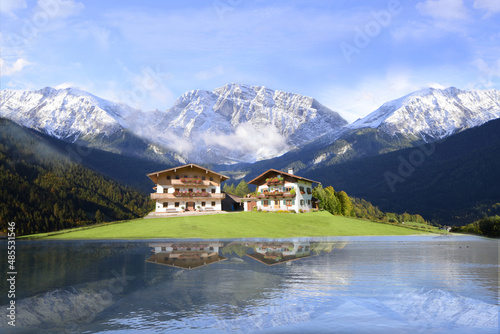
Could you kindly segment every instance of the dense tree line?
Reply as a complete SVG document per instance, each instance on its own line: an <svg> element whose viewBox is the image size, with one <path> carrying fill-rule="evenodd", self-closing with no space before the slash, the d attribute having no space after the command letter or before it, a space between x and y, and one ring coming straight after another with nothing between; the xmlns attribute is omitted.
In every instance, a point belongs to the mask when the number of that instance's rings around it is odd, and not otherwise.
<svg viewBox="0 0 500 334"><path fill-rule="evenodd" d="M489 237L493 237L497 238L500 237L500 216L496 215L497 216L486 217L464 226L453 227L451 231L461 233L468 233L486 236Z"/></svg>
<svg viewBox="0 0 500 334"><path fill-rule="evenodd" d="M406 213L400 214L388 212L382 212L379 208L374 206L369 202L363 199L353 198L350 197L343 191L336 192L333 187L329 186L325 188L319 185L313 189L313 196L319 200L319 208L327 211L335 215L349 216L387 223L416 223L427 224L424 218L418 214L412 214Z"/></svg>
<svg viewBox="0 0 500 334"><path fill-rule="evenodd" d="M70 161L64 154L48 145L31 133L8 125L4 122L0 124L0 231L5 231L9 221L16 222L17 235L45 232L107 221L137 218L146 214L153 209L151 200L145 195L111 180L88 168Z"/></svg>

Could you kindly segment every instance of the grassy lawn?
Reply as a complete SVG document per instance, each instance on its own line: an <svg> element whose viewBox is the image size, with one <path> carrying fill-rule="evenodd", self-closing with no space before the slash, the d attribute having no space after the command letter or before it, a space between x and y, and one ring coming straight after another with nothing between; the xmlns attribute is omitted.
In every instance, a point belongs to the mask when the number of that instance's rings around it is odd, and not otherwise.
<svg viewBox="0 0 500 334"><path fill-rule="evenodd" d="M240 212L214 215L143 219L112 223L96 226L28 236L47 239L120 239L191 238L216 239L245 238L276 238L322 236L362 236L428 234L428 232L396 226L339 216L333 216L327 212L292 214L264 213L251 212Z"/></svg>

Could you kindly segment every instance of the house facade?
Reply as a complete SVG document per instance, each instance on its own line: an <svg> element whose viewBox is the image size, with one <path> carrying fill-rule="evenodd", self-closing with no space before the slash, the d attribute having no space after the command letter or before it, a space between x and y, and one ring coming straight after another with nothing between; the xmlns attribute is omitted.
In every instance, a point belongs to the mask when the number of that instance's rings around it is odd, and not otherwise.
<svg viewBox="0 0 500 334"><path fill-rule="evenodd" d="M319 182L295 175L293 169L289 169L287 173L274 169L270 169L247 183L258 186L254 196L250 196L244 199L244 211L251 211L255 208L267 211L292 210L296 212L303 211L310 211L313 207L312 189L314 184L319 184Z"/></svg>
<svg viewBox="0 0 500 334"><path fill-rule="evenodd" d="M228 177L195 164L190 164L147 174L147 175L156 185L153 189L157 190L151 194L151 198L156 202L155 208L155 212L172 213L200 210L201 211L222 211L221 201L225 198L225 194L221 192L221 183L229 178Z"/></svg>

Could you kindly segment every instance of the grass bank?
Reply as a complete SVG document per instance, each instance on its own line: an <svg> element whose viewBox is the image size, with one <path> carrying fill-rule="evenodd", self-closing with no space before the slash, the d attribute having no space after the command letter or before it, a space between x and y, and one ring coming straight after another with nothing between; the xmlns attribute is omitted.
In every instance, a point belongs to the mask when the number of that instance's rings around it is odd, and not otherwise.
<svg viewBox="0 0 500 334"><path fill-rule="evenodd" d="M327 212L322 212L295 214L262 213L254 212L241 212L213 215L142 219L112 223L95 226L27 236L27 238L60 239L143 239L170 238L180 239L189 238L215 239L246 238L278 238L324 236L367 236L426 234L430 232L386 224L372 222L353 218L338 216L333 216Z"/></svg>

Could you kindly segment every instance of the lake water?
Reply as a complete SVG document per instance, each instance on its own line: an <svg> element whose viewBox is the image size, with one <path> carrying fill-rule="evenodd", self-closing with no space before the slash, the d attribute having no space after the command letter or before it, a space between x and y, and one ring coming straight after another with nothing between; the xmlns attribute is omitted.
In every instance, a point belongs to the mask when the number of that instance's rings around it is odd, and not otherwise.
<svg viewBox="0 0 500 334"><path fill-rule="evenodd" d="M498 333L499 327L498 241L470 236L401 236L395 237L307 238L287 240L159 241L109 241L103 242L17 241L16 328L7 326L6 308L7 304L6 263L2 261L1 276L2 333L316 333Z"/></svg>

